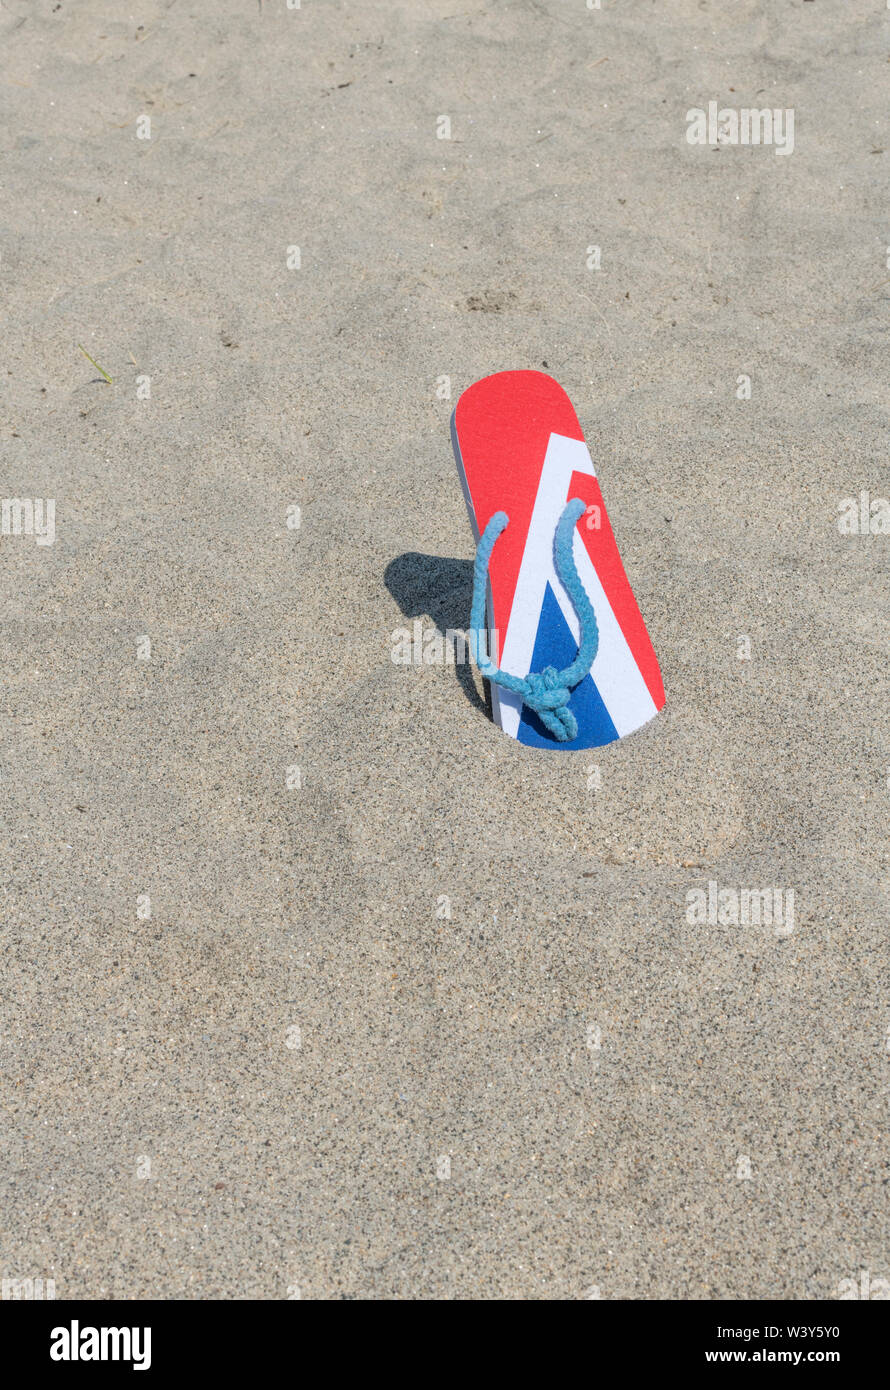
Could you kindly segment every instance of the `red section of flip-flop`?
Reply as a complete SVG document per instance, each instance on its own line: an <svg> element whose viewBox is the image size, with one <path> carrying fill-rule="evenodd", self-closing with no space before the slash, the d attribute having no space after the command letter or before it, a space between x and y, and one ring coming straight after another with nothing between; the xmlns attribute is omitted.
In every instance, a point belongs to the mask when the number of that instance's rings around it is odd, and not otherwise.
<svg viewBox="0 0 890 1390"><path fill-rule="evenodd" d="M502 641L511 608L521 561L550 434L555 432L579 440L584 438L575 411L565 391L550 376L534 371L514 371L495 374L476 382L461 395L455 411L455 426L464 470L480 534L493 514L501 509L510 517L510 524L497 541L489 570L493 603L493 623Z"/></svg>
<svg viewBox="0 0 890 1390"><path fill-rule="evenodd" d="M625 571L602 497L597 478L575 473L572 477L569 497L581 497L589 505L586 514L579 519L578 528L612 609L658 711L664 706L666 698L657 657Z"/></svg>

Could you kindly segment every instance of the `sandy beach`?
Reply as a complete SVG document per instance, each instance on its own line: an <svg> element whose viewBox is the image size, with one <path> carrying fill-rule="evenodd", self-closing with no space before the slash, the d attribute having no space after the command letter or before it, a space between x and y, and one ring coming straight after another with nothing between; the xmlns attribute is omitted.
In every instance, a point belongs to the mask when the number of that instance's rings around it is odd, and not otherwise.
<svg viewBox="0 0 890 1390"><path fill-rule="evenodd" d="M877 0L658 1L484 0L146 0L132 13L108 0L4 0L0 20L4 140L0 229L0 498L32 505L11 507L0 538L0 1104L0 1276L53 1280L57 1299L825 1299L852 1277L890 1278L887 1129L890 1070L890 537L871 525L887 497L889 11ZM585 431L622 556L661 665L668 705L638 734L589 753L538 752L504 736L472 666L393 661L394 633L467 628L474 546L451 446L449 420L460 393L483 375L512 368L547 370L568 391ZM707 141L708 106L778 112L770 144ZM778 892L786 915L733 922L732 900ZM840 527L844 500L866 495L861 525ZM689 141L691 109L705 112L705 143Z"/></svg>

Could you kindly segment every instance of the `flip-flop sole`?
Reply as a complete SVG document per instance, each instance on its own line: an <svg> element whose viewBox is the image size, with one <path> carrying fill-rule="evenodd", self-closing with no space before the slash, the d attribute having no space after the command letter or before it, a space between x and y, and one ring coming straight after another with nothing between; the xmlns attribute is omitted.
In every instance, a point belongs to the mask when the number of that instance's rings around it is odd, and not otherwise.
<svg viewBox="0 0 890 1390"><path fill-rule="evenodd" d="M553 378L533 370L497 373L475 383L460 396L451 419L455 455L476 542L494 512L506 511L510 523L496 542L489 566L488 619L491 660L508 672L521 677L550 665L560 670L575 660L580 636L576 612L556 573L553 556L554 531L568 499L579 496L587 505L573 536L573 554L578 573L593 606L599 629L599 647L590 673L573 691L569 705L578 723L576 739L558 743L518 696L491 683L494 719L507 734L530 746L571 750L600 746L629 734L648 722L666 703L657 658L625 572L582 431L568 396Z"/></svg>

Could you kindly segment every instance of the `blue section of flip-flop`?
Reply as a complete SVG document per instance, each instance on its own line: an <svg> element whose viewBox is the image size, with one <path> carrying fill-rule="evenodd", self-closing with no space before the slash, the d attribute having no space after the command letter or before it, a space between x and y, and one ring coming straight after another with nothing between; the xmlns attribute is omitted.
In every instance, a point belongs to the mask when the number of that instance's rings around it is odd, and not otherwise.
<svg viewBox="0 0 890 1390"><path fill-rule="evenodd" d="M618 739L618 734L592 676L588 674L573 691L568 704L578 723L578 734L573 741L558 742L547 730L536 715L523 704L517 740L529 746L569 750L600 746ZM549 584L545 592L530 670L538 672L549 665L560 670L570 665L577 655L578 647Z"/></svg>

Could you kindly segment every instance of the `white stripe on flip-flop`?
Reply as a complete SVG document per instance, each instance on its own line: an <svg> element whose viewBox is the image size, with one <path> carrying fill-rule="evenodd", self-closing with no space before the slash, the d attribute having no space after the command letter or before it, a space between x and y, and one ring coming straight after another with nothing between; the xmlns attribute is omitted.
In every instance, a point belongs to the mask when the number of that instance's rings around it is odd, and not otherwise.
<svg viewBox="0 0 890 1390"><path fill-rule="evenodd" d="M597 476L586 443L551 432L546 453L500 661L501 666L513 675L524 676L529 673L546 585L550 585L575 642L580 642L580 629L574 608L555 572L553 557L555 527L566 504L573 472ZM619 738L633 731L656 715L656 707L576 527L573 539L573 554L578 573L592 603L599 627L599 646L591 672ZM517 738L522 708L521 696L492 685L494 712L505 732Z"/></svg>

